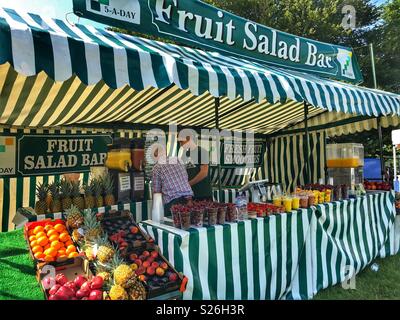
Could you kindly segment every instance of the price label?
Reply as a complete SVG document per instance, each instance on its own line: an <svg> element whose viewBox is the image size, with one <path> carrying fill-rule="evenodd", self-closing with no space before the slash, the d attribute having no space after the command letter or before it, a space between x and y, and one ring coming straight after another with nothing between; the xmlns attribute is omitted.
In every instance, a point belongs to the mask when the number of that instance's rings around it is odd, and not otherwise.
<svg viewBox="0 0 400 320"><path fill-rule="evenodd" d="M126 191L131 190L131 184L130 175L126 175L128 176L120 176L119 179L120 191Z"/></svg>

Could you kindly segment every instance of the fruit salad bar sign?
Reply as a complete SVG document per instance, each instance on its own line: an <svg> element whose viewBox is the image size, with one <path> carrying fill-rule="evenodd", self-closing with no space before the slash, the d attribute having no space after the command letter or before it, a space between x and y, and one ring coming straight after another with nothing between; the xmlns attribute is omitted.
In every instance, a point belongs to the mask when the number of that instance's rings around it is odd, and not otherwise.
<svg viewBox="0 0 400 320"><path fill-rule="evenodd" d="M263 163L264 156L266 149L266 143L261 141L255 141L251 143L235 143L224 141L221 144L221 166L226 167L242 167L246 166L252 168L262 167Z"/></svg>
<svg viewBox="0 0 400 320"><path fill-rule="evenodd" d="M24 176L35 175L60 174L70 172L82 172L89 171L91 166L103 166L105 162L107 154L107 145L112 143L112 137L109 135L22 135L18 140L18 173Z"/></svg>
<svg viewBox="0 0 400 320"><path fill-rule="evenodd" d="M334 45L296 36L255 23L197 0L73 0L75 14L105 24L168 39L177 40L182 43L228 54L274 65L317 74L323 76L360 84L363 80L357 60L351 48Z"/></svg>

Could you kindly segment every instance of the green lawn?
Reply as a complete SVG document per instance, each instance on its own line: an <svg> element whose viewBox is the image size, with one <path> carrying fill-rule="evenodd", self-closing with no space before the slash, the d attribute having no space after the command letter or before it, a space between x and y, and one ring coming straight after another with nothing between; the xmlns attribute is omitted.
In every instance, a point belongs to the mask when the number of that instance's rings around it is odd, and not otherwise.
<svg viewBox="0 0 400 320"><path fill-rule="evenodd" d="M29 300L34 300L43 299L43 294L40 289L35 276L33 263L28 254L28 250L26 248L26 243L24 239L22 230L6 233L0 233L0 300Z"/></svg>
<svg viewBox="0 0 400 320"><path fill-rule="evenodd" d="M373 272L369 266L357 275L355 285L356 289L352 290L344 290L341 285L329 288L319 292L314 298L318 300L375 300L400 299L400 254L383 259L379 259L374 262L379 264L379 272Z"/></svg>
<svg viewBox="0 0 400 320"><path fill-rule="evenodd" d="M21 299L43 299L43 295L36 280L32 261L29 257L22 231L18 231L5 233L0 233L0 300ZM376 260L380 267L378 272L374 272L368 267L358 275L356 277L356 290L344 290L340 285L326 289L318 293L315 299L324 300L336 300L341 299L348 300L369 299L367 300L384 299L400 299L400 255Z"/></svg>

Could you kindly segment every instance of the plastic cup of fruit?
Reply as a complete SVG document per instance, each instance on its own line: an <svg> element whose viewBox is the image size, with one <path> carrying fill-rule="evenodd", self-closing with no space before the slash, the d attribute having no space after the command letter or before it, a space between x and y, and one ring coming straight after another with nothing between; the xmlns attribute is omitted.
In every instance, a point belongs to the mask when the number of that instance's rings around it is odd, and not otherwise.
<svg viewBox="0 0 400 320"><path fill-rule="evenodd" d="M286 212L291 212L293 208L293 199L290 197L285 197L283 200L283 205L285 209Z"/></svg>
<svg viewBox="0 0 400 320"><path fill-rule="evenodd" d="M209 226L213 226L217 224L218 220L218 209L216 208L208 208L208 224Z"/></svg>
<svg viewBox="0 0 400 320"><path fill-rule="evenodd" d="M294 210L298 210L300 207L300 197L296 195L297 196L293 196L292 199L292 209Z"/></svg>
<svg viewBox="0 0 400 320"><path fill-rule="evenodd" d="M190 212L186 211L184 211L179 213L180 217L181 229L186 230L190 229L191 227L191 217Z"/></svg>
<svg viewBox="0 0 400 320"><path fill-rule="evenodd" d="M191 214L190 215L191 219L191 223L192 227L194 227L198 228L203 227L203 222L204 214L203 210L195 209L197 210L192 210Z"/></svg>
<svg viewBox="0 0 400 320"><path fill-rule="evenodd" d="M308 195L301 195L299 196L300 208L301 208L305 209L309 207L309 199Z"/></svg>
<svg viewBox="0 0 400 320"><path fill-rule="evenodd" d="M280 196L273 196L273 205L278 206L282 206L282 197Z"/></svg>
<svg viewBox="0 0 400 320"><path fill-rule="evenodd" d="M218 208L217 217L217 223L221 225L225 224L226 216L226 207L219 206L221 207Z"/></svg>

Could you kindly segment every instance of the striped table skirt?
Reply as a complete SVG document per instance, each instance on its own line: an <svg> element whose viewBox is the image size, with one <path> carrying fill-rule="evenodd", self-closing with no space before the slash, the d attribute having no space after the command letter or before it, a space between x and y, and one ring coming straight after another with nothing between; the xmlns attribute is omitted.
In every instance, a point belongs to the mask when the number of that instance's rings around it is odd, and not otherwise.
<svg viewBox="0 0 400 320"><path fill-rule="evenodd" d="M140 224L146 232L156 240L165 256L170 260L177 270L184 273L190 279L183 299L219 299L310 299L321 289L343 282L356 274L376 258L397 254L400 246L400 220L396 218L394 203L394 192L384 192L355 199L319 205L306 210L300 210L290 213L206 228L192 229L185 231L150 221L145 221Z"/></svg>

